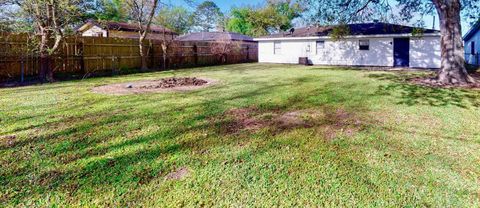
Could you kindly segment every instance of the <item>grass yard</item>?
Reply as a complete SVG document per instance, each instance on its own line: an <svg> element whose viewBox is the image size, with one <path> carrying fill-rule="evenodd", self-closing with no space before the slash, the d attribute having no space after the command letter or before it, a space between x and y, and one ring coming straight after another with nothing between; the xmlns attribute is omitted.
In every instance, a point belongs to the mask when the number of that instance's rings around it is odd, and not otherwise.
<svg viewBox="0 0 480 208"><path fill-rule="evenodd" d="M457 89L437 89L406 84L403 80L419 72L374 72L322 67L256 64L241 64L103 78L98 78L0 90L0 207L65 206L106 207L145 206L167 207L194 206L251 206L260 207L282 206L405 207L480 207L480 91ZM100 85L141 80L157 79L174 75L204 77L219 80L216 85L190 92L172 92L116 96L91 93L91 88Z"/></svg>

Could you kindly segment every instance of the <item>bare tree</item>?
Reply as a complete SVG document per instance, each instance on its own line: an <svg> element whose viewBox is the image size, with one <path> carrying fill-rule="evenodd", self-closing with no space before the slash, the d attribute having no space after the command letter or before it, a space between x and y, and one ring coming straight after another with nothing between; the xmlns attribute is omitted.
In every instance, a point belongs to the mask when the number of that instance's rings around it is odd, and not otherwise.
<svg viewBox="0 0 480 208"><path fill-rule="evenodd" d="M170 46L174 43L174 39L171 35L167 35L167 28L173 31L176 30L175 32L180 32L177 30L181 30L186 31L189 26L188 20L186 16L189 15L186 10L181 7L173 8L177 10L176 11L172 9L171 10L169 6L165 6L160 10L160 14L156 18L156 23L162 26L162 40L161 44L163 61L163 65L162 67L165 71L167 67L167 62L168 50ZM181 18L180 21L178 18ZM177 24L177 26L173 25ZM180 13L182 14L175 14ZM172 19L176 18L178 19ZM183 16L183 21L182 19Z"/></svg>
<svg viewBox="0 0 480 208"><path fill-rule="evenodd" d="M40 67L39 78L43 81L53 81L53 69L50 64L52 55L57 52L64 38L64 32L76 22L79 21L80 18L89 7L87 0L13 0L2 2L10 4L7 6L17 8L23 19L33 23L34 36L32 38L36 44L37 49L36 51L40 57Z"/></svg>
<svg viewBox="0 0 480 208"><path fill-rule="evenodd" d="M237 53L241 50L241 45L239 41L235 41L231 39L227 33L223 33L221 38L215 42L213 42L210 48L212 54L220 58L221 63L226 63L228 55L231 55Z"/></svg>
<svg viewBox="0 0 480 208"><path fill-rule="evenodd" d="M145 41L150 31L151 24L157 10L160 0L126 0L127 7L129 11L131 17L136 23L138 27L139 41L139 54L141 58L141 70L148 70L148 64L147 59L149 51L149 48L145 49Z"/></svg>

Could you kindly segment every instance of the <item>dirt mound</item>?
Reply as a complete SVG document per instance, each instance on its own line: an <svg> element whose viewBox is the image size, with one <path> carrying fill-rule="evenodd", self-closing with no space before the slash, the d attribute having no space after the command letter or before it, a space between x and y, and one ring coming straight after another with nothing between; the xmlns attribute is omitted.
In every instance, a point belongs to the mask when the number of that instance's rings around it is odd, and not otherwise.
<svg viewBox="0 0 480 208"><path fill-rule="evenodd" d="M166 78L158 80L158 81L151 85L141 85L137 87L145 89L150 89L155 88L153 89L162 88L172 88L182 86L200 86L204 85L208 83L208 81L194 77L182 77L178 78L176 77L172 77L170 78Z"/></svg>
<svg viewBox="0 0 480 208"><path fill-rule="evenodd" d="M186 77L171 77L157 80L143 81L106 85L93 88L92 91L96 93L112 95L121 95L136 94L158 92L181 91L188 91L203 88L215 84L216 80L206 78Z"/></svg>
<svg viewBox="0 0 480 208"><path fill-rule="evenodd" d="M235 134L244 131L254 131L266 128L270 130L273 134L292 129L301 128L314 128L320 132L327 139L333 139L340 136L352 136L364 128L364 123L356 115L341 108L336 109L332 108L310 109L285 112L275 111L262 111L254 107L233 109L226 112L224 116L229 120L226 128L227 134Z"/></svg>

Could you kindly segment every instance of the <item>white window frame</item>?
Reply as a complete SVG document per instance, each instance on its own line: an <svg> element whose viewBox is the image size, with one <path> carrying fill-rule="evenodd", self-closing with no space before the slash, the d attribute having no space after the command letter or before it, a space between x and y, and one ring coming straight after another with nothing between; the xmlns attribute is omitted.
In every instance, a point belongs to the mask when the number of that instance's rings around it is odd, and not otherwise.
<svg viewBox="0 0 480 208"><path fill-rule="evenodd" d="M274 41L273 45L274 45L273 51L275 55L280 55L282 51L282 42L280 41Z"/></svg>
<svg viewBox="0 0 480 208"><path fill-rule="evenodd" d="M325 50L325 41L323 40L319 40L321 41L316 41L316 53L317 55L320 54L320 50L321 52L324 48ZM322 46L320 47L319 48L319 43L322 43L320 45Z"/></svg>
<svg viewBox="0 0 480 208"><path fill-rule="evenodd" d="M370 40L368 39L362 39L358 41L359 46L359 50L365 50L367 51L370 50ZM366 47L366 49L365 48L361 49L363 48L361 47Z"/></svg>

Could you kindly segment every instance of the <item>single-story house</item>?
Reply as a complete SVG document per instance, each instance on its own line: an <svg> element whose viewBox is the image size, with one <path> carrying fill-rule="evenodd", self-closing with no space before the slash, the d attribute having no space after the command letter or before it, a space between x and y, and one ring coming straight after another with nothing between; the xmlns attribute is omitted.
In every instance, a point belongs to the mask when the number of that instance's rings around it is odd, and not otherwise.
<svg viewBox="0 0 480 208"><path fill-rule="evenodd" d="M93 21L91 20L79 26L76 30L81 36L102 37L132 38L139 38L138 30L138 25L131 23L117 22L113 22L107 21L103 22ZM147 35L147 39L163 40L164 36L168 40L175 39L178 35L177 33L170 30L161 26L151 25L150 29L150 33Z"/></svg>
<svg viewBox="0 0 480 208"><path fill-rule="evenodd" d="M465 58L467 63L469 64L476 65L480 65L480 52L479 54L480 48L480 21L473 25L472 27L463 37L465 44L464 43L465 49Z"/></svg>
<svg viewBox="0 0 480 208"><path fill-rule="evenodd" d="M430 68L440 68L441 62L440 32L436 30L425 29L386 23L375 22L373 23L351 24L345 25L348 29L349 33L338 40L333 39L331 35L334 30L334 26L315 26L293 29L288 32L284 32L254 39L258 41L259 53L259 62L270 63L299 63L299 58L304 57L308 58L308 63L316 65L370 66L399 67Z"/></svg>
<svg viewBox="0 0 480 208"><path fill-rule="evenodd" d="M255 42L252 37L236 33L230 32L194 32L196 33L191 33L177 37L176 40L181 41L203 41L207 42L222 41L233 41L246 42L250 42L254 43Z"/></svg>

